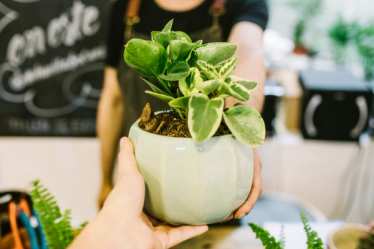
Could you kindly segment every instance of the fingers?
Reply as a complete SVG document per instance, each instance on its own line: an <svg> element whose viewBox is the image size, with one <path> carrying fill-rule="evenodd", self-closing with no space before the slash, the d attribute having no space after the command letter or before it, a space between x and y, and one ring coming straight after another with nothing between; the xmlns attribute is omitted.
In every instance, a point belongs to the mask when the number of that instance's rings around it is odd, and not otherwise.
<svg viewBox="0 0 374 249"><path fill-rule="evenodd" d="M261 164L260 159L257 153L255 151L254 158L254 179L251 191L250 192L249 197L245 203L236 211L234 213L234 218L239 219L243 217L250 212L250 211L254 206L261 194L262 185L261 176Z"/></svg>
<svg viewBox="0 0 374 249"><path fill-rule="evenodd" d="M118 157L118 171L119 177L132 172L138 172L134 152L133 146L131 142L127 137L123 137L120 141L120 149Z"/></svg>
<svg viewBox="0 0 374 249"><path fill-rule="evenodd" d="M161 244L163 244L165 249L166 248L170 248L182 242L202 234L208 231L208 226L184 226L173 228L166 226L162 226L164 227L159 227L157 232L156 233L160 240Z"/></svg>

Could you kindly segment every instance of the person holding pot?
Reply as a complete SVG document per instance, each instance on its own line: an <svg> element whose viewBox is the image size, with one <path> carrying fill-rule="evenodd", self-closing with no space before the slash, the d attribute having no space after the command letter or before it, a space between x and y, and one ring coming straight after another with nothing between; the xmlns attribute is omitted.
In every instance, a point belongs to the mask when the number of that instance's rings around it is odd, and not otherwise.
<svg viewBox="0 0 374 249"><path fill-rule="evenodd" d="M130 127L138 118L145 104L149 102L154 109L158 110L163 108L160 102L154 100L144 93L146 86L135 72L125 65L122 57L124 45L128 39L136 37L145 38L153 30L159 30L169 19L174 19L174 26L176 30L181 30L190 34L193 40L202 40L206 42L215 42L227 40L236 44L238 48L237 52L238 62L235 73L237 76L258 82L257 88L248 104L261 111L264 99L263 91L265 78L265 71L263 49L263 33L268 21L268 9L265 0L187 0L183 1L169 0L150 0L146 1L134 0L117 0L113 3L109 34L107 44L108 53L104 75L103 89L98 109L97 124L97 131L101 146L102 183L98 201L99 206L102 206L113 185L112 181L116 154L119 139L123 134L127 135ZM261 191L261 171L259 155L255 152L254 173L254 181L249 198L230 218L241 218L251 210L259 196ZM230 106L235 104L235 100L228 100L225 105Z"/></svg>

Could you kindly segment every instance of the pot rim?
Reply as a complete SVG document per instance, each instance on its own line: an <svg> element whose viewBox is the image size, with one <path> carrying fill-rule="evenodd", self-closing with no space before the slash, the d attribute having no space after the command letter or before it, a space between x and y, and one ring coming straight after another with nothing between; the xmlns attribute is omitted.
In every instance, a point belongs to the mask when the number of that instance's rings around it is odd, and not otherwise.
<svg viewBox="0 0 374 249"><path fill-rule="evenodd" d="M152 133L144 130L139 127L138 122L139 124L139 118L131 127L131 129L135 129L150 136L153 136L165 138L178 140L187 141L192 141L196 143L200 143L199 142L195 142L191 137L174 137L162 135ZM218 140L218 139L226 137L230 137L235 140L237 141L233 135L231 134L225 134L227 135L214 136L207 140L204 142L210 141ZM201 143L205 143L203 142L201 142Z"/></svg>

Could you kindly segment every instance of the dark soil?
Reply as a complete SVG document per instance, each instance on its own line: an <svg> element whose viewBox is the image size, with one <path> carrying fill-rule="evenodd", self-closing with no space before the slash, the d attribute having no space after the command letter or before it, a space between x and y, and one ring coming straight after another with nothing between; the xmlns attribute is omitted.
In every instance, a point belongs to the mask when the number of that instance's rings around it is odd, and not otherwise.
<svg viewBox="0 0 374 249"><path fill-rule="evenodd" d="M178 114L171 111L163 112L156 114L153 112L151 107L149 103L147 103L144 108L142 113L140 117L139 127L148 132L156 134L161 135L172 137L181 137L190 138L191 136L188 127L187 120L181 119ZM227 126L222 122L215 136L225 135L227 134L231 134Z"/></svg>

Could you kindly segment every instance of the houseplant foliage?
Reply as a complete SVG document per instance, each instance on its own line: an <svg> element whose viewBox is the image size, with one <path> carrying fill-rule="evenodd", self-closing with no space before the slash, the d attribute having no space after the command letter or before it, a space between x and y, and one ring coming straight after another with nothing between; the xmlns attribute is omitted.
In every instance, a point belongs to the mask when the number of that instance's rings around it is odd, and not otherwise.
<svg viewBox="0 0 374 249"><path fill-rule="evenodd" d="M343 17L339 16L329 29L328 32L329 37L332 42L334 55L334 59L336 63L341 64L345 62L345 51L347 48L354 35L356 28L356 24L346 21Z"/></svg>
<svg viewBox="0 0 374 249"><path fill-rule="evenodd" d="M254 109L245 105L250 98L250 94L256 87L256 82L248 81L235 76L231 75L236 65L237 60L235 56L236 47L234 44L221 42L204 44L200 41L193 42L186 33L179 31L172 31L173 20L170 20L162 30L152 32L152 40L132 39L125 46L124 58L126 63L140 74L150 89L146 93L167 103L174 112L178 113L179 117L188 123L188 129L195 142L203 142L215 135L220 125L223 121L237 140L245 144L256 145L263 143L265 135L265 126L260 114ZM227 97L233 97L241 104L226 109L224 104Z"/></svg>
<svg viewBox="0 0 374 249"><path fill-rule="evenodd" d="M259 113L246 104L257 83L231 75L238 61L235 56L236 48L235 44L223 42L203 44L203 41L194 41L184 32L172 30L173 21L169 21L161 31L151 32L151 40L132 39L125 45L124 58L126 63L140 74L149 88L145 93L167 103L171 111L153 113L147 104L140 119L131 127L129 136L134 145L137 162L145 180L147 191L145 206L146 211L157 219L173 224L184 224L195 225L221 222L231 215L248 197L253 176L253 153L251 147L261 144L265 137L265 125ZM230 97L236 99L238 104L229 108L225 108L225 100Z"/></svg>
<svg viewBox="0 0 374 249"><path fill-rule="evenodd" d="M363 25L359 27L354 39L356 49L361 59L364 70L365 75L365 79L369 81L373 79L374 79L374 26L371 22L371 24Z"/></svg>
<svg viewBox="0 0 374 249"><path fill-rule="evenodd" d="M285 249L285 242L283 237L281 240L278 240L273 236L266 230L260 226L256 225L257 224L250 223L249 225L254 233L255 233L257 238L261 241L265 249ZM324 245L321 238L320 238L316 232L311 229L310 225L308 220L304 214L301 214L301 218L303 225L304 230L307 238L307 249L324 249Z"/></svg>

